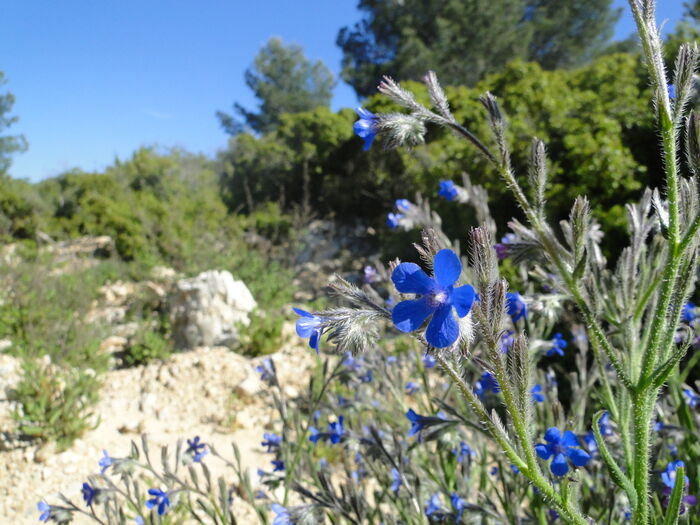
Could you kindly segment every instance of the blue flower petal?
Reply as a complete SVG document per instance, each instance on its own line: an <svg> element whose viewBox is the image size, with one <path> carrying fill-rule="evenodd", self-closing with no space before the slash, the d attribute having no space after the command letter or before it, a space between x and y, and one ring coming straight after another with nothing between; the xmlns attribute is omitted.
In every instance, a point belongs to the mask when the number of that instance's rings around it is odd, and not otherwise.
<svg viewBox="0 0 700 525"><path fill-rule="evenodd" d="M151 499L146 502L146 506L148 509L152 509L156 504L156 499Z"/></svg>
<svg viewBox="0 0 700 525"><path fill-rule="evenodd" d="M558 442L560 438L561 434L559 429L555 427L549 427L545 433L544 438L547 442L552 443Z"/></svg>
<svg viewBox="0 0 700 525"><path fill-rule="evenodd" d="M589 454L583 450L579 448L569 448L567 451L567 455L573 464L579 467L585 466L591 458Z"/></svg>
<svg viewBox="0 0 700 525"><path fill-rule="evenodd" d="M561 438L561 443L568 447L576 447L580 446L579 440L575 434L568 430L563 433L563 435Z"/></svg>
<svg viewBox="0 0 700 525"><path fill-rule="evenodd" d="M408 293L425 294L436 288L436 282L431 278L415 263L401 263L395 269L392 274L392 279L397 290L401 293Z"/></svg>
<svg viewBox="0 0 700 525"><path fill-rule="evenodd" d="M542 444L539 444L534 447L538 456L544 460L548 460L551 456L551 452L550 448L546 445Z"/></svg>
<svg viewBox="0 0 700 525"><path fill-rule="evenodd" d="M425 336L428 343L437 348L442 348L450 346L456 341L459 336L459 326L457 321L452 313L452 306L448 304L440 307L435 312L427 328Z"/></svg>
<svg viewBox="0 0 700 525"><path fill-rule="evenodd" d="M437 282L444 288L451 286L459 279L462 269L462 265L458 256L452 250L444 249L438 252L434 258L434 272Z"/></svg>
<svg viewBox="0 0 700 525"><path fill-rule="evenodd" d="M404 332L409 332L417 330L423 323L428 316L436 310L429 305L427 299L422 298L417 300L411 300L403 301L396 305L392 312L392 319L397 329Z"/></svg>
<svg viewBox="0 0 700 525"><path fill-rule="evenodd" d="M464 317L470 312L476 295L474 289L471 285L463 285L453 290L451 296L452 303L456 310L459 317Z"/></svg>
<svg viewBox="0 0 700 525"><path fill-rule="evenodd" d="M309 338L309 346L316 351L317 355L319 352L319 346L320 336L321 334L319 330L314 330L311 334Z"/></svg>
<svg viewBox="0 0 700 525"><path fill-rule="evenodd" d="M297 321L296 327L297 329L297 335L303 339L310 337L313 332L317 329L319 324L321 324L321 319L302 310L296 308L293 310L302 316Z"/></svg>
<svg viewBox="0 0 700 525"><path fill-rule="evenodd" d="M568 472L569 468L565 455L560 453L555 456L552 461L550 468L552 473L557 476L563 476Z"/></svg>

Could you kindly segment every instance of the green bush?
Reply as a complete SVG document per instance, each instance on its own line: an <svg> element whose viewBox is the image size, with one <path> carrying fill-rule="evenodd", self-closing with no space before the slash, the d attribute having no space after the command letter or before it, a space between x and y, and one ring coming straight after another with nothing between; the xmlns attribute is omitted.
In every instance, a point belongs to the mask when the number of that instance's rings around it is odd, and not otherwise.
<svg viewBox="0 0 700 525"><path fill-rule="evenodd" d="M136 366L144 364L154 360L163 360L170 356L172 352L172 343L157 332L152 330L145 330L132 341L126 351L124 357L124 361L127 366Z"/></svg>
<svg viewBox="0 0 700 525"><path fill-rule="evenodd" d="M281 313L265 314L255 313L251 315L250 324L246 326L242 324L238 326L239 334L239 340L234 350L243 355L253 357L270 354L279 350L281 345L281 340L282 326L286 318Z"/></svg>
<svg viewBox="0 0 700 525"><path fill-rule="evenodd" d="M98 399L99 382L94 371L84 371L60 367L50 363L43 363L35 359L24 359L23 364L23 376L13 394L13 399L19 402L19 406L12 416L17 422L19 431L26 435L39 439L56 441L59 448L66 448L85 431L97 423L89 409Z"/></svg>

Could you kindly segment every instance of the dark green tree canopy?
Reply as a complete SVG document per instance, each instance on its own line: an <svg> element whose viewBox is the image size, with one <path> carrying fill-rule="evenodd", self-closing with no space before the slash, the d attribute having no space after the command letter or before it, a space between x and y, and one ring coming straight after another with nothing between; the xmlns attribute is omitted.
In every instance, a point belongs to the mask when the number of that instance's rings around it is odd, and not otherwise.
<svg viewBox="0 0 700 525"><path fill-rule="evenodd" d="M297 113L312 110L320 106L329 106L336 83L331 72L321 60L312 63L305 56L302 47L293 44L286 46L279 38L272 38L260 51L255 58L253 66L245 71L245 82L260 102L257 111L250 111L238 104L234 104L234 111L242 118L242 122L232 115L217 111L217 116L223 128L232 135L241 132L246 126L257 132L265 132L273 130L279 122L281 115L285 113Z"/></svg>
<svg viewBox="0 0 700 525"><path fill-rule="evenodd" d="M403 80L417 80L429 69L434 69L445 85L472 85L490 73L499 72L507 62L517 58L536 61L547 69L580 65L595 55L610 38L620 11L611 10L611 0L470 0L359 0L358 7L366 16L354 26L341 29L336 42L344 52L342 77L363 97L374 93L376 85L384 74Z"/></svg>
<svg viewBox="0 0 700 525"><path fill-rule="evenodd" d="M8 128L17 121L17 117L9 116L15 101L15 96L8 92L4 94L0 94L0 177L6 174L11 162L11 154L26 150L27 144L23 135L5 135ZM0 86L6 83L4 73L0 70Z"/></svg>

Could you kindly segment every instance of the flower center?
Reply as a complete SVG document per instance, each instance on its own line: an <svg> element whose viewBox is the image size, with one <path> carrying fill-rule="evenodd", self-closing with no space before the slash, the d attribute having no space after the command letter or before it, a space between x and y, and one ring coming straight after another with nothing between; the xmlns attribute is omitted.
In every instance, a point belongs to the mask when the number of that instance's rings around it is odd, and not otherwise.
<svg viewBox="0 0 700 525"><path fill-rule="evenodd" d="M427 300L429 305L433 308L437 308L444 305L448 302L449 297L446 291L441 289L433 291L427 295Z"/></svg>

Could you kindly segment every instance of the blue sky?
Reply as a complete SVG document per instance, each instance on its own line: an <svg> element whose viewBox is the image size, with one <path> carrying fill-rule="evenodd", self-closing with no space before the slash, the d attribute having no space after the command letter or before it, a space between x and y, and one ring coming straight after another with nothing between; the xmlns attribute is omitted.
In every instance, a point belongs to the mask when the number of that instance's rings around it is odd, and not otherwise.
<svg viewBox="0 0 700 525"><path fill-rule="evenodd" d="M356 0L258 0L253 2L238 0L121 0L112 3L89 0L25 0L6 3L3 7L3 28L0 32L0 48L4 51L0 66L9 81L4 87L17 97L13 113L21 118L10 130L27 136L29 151L15 156L10 175L36 181L75 167L96 171L113 162L115 157L126 158L141 145L177 146L211 156L228 141L214 116L216 110L229 110L235 100L249 108L256 104L242 77L260 47L274 36L302 45L309 59L322 59L337 76L342 56L334 41L340 27L357 22ZM666 30L670 31L682 12L682 0L659 0L659 18L669 20ZM352 89L340 82L335 92L332 107L354 106L357 102ZM618 38L629 35L635 29L627 12L616 30ZM615 5L626 6L626 0L615 0Z"/></svg>

